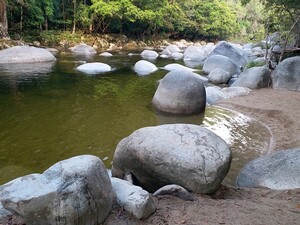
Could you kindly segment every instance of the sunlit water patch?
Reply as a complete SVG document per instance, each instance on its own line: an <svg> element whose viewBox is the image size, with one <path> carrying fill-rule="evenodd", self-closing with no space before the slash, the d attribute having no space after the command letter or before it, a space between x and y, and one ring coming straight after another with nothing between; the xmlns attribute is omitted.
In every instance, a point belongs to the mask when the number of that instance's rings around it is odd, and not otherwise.
<svg viewBox="0 0 300 225"><path fill-rule="evenodd" d="M265 127L253 120L240 114L214 107L207 107L205 115L178 118L156 115L151 106L151 101L157 86L157 81L165 75L167 71L159 70L147 76L138 76L133 70L134 64L142 58L138 55L128 56L126 52L116 52L113 57L87 56L73 55L69 53L61 53L57 55L58 61L50 65L31 64L23 67L19 65L10 69L8 65L0 67L0 185L16 177L35 172L41 172L58 161L80 154L91 154L99 156L110 169L115 148L119 141L139 128L168 123L180 122L198 124L202 124L217 133L229 143L232 147L234 157L230 175L226 182L232 183L237 170L247 161L258 156L266 149L269 139ZM75 70L83 62L101 62L109 64L114 70L107 73L90 76ZM175 61L168 59L158 59L153 62L157 67L162 67Z"/></svg>

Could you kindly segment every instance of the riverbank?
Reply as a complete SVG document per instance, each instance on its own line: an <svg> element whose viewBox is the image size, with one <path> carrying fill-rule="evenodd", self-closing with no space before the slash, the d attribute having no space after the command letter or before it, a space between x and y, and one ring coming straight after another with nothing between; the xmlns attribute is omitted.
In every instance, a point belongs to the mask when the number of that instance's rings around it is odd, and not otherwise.
<svg viewBox="0 0 300 225"><path fill-rule="evenodd" d="M196 195L197 200L193 202L187 202L172 196L161 196L155 199L158 208L155 214L144 221L138 221L127 214L120 208L115 208L106 221L104 225L142 224L140 225L161 224L184 224L195 225L199 224L212 225L219 224L242 225L251 224L258 225L285 224L294 225L299 224L300 212L300 189L284 191L275 191L267 189L254 188L238 189L231 187L223 187L213 196ZM274 90L270 88L266 88L252 91L248 96L241 96L223 100L217 105L237 111L254 118L266 125L270 130L273 136L270 152L300 146L300 93L280 90Z"/></svg>

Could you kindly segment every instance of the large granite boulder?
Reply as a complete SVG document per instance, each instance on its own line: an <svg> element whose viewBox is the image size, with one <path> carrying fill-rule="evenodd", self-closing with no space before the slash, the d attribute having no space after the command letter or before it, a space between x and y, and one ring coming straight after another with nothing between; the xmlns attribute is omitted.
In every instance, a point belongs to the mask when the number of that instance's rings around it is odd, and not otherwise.
<svg viewBox="0 0 300 225"><path fill-rule="evenodd" d="M234 87L246 87L252 89L256 89L268 87L270 84L271 74L270 70L266 67L265 66L261 67L253 67L244 71L238 78L231 86Z"/></svg>
<svg viewBox="0 0 300 225"><path fill-rule="evenodd" d="M87 74L95 74L108 72L112 70L111 66L107 64L103 63L95 62L91 63L86 63L79 66L76 69Z"/></svg>
<svg viewBox="0 0 300 225"><path fill-rule="evenodd" d="M241 72L240 67L236 64L229 58L225 56L221 55L211 55L205 59L203 67L203 71L208 74L213 70L217 68L221 69L228 72L231 75L240 74Z"/></svg>
<svg viewBox="0 0 300 225"><path fill-rule="evenodd" d="M200 76L188 71L180 70L176 70L170 72L161 80L153 98L152 103L155 109L160 112L174 114L197 114L203 112L205 109L206 103L206 99L205 88L202 80Z"/></svg>
<svg viewBox="0 0 300 225"><path fill-rule="evenodd" d="M86 44L80 44L75 46L70 50L74 53L78 54L82 54L86 55L95 54L97 53L95 49L90 46Z"/></svg>
<svg viewBox="0 0 300 225"><path fill-rule="evenodd" d="M139 60L139 61L135 63L134 67L134 71L139 75L144 76L142 75L147 75L154 72L159 69L154 65L154 64L148 61L144 60Z"/></svg>
<svg viewBox="0 0 300 225"><path fill-rule="evenodd" d="M98 157L90 155L82 155L58 162L41 174L33 174L18 178L0 187L0 196L1 202L4 208L23 218L26 223L35 225L42 224L46 225L59 224L70 225L74 224L91 225L96 225L102 223L108 215L111 209L113 200L113 192L111 182L105 167L101 160Z"/></svg>
<svg viewBox="0 0 300 225"><path fill-rule="evenodd" d="M220 41L212 52L211 55L221 55L225 56L229 58L236 64L241 67L244 67L249 61L248 54L243 49L239 48L235 45L227 42L225 41Z"/></svg>
<svg viewBox="0 0 300 225"><path fill-rule="evenodd" d="M32 47L26 46L13 46L15 47L8 48L0 51L0 64L4 64L11 63L9 64L22 63L29 63L44 62L48 62L55 61L56 59L49 51L43 48Z"/></svg>
<svg viewBox="0 0 300 225"><path fill-rule="evenodd" d="M236 184L240 187L265 187L278 190L293 189L300 188L300 147L295 149L291 149L278 152L255 159L247 164L240 172L237 178Z"/></svg>
<svg viewBox="0 0 300 225"><path fill-rule="evenodd" d="M136 186L125 180L123 180L118 178L112 177L111 179L113 190L116 196L117 203L129 213L134 215L137 219L145 219L155 212L156 208L154 201L150 193L144 190L140 187Z"/></svg>
<svg viewBox="0 0 300 225"><path fill-rule="evenodd" d="M123 178L129 171L133 177L135 182L149 192L153 192L166 185L173 184L179 185L192 192L198 193L209 194L215 192L228 172L231 162L231 152L225 141L215 134L207 129L200 126L188 124L170 124L151 127L141 128L122 140L117 147L113 158L112 175L116 177Z"/></svg>
<svg viewBox="0 0 300 225"><path fill-rule="evenodd" d="M288 58L282 61L275 69L272 74L273 88L276 89L282 89L294 91L300 91L300 56L296 56L294 57Z"/></svg>

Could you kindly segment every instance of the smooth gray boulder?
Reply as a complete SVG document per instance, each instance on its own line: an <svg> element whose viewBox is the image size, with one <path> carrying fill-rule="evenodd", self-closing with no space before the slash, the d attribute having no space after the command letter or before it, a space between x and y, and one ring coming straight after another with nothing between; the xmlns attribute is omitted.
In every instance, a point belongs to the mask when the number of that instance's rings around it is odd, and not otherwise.
<svg viewBox="0 0 300 225"><path fill-rule="evenodd" d="M74 224L91 225L96 225L102 223L108 215L111 209L113 200L113 192L111 182L105 167L102 161L98 157L90 155L82 155L58 162L41 174L33 174L21 177L1 186L0 191L1 202L4 208L19 216L24 220L26 224L39 225L41 224L46 225L59 224L70 225Z"/></svg>
<svg viewBox="0 0 300 225"><path fill-rule="evenodd" d="M233 98L231 97L239 96L243 96L248 95L251 91L251 89L244 87L229 87L223 88L212 86L214 87L206 87L206 95L207 103L210 104L214 104L218 101L222 99Z"/></svg>
<svg viewBox="0 0 300 225"><path fill-rule="evenodd" d="M248 163L246 165L240 172L237 178L236 183L238 187L264 187L272 189L280 190L284 190L300 188L300 148L296 148L294 149L290 149L278 152L255 159Z"/></svg>
<svg viewBox="0 0 300 225"><path fill-rule="evenodd" d="M177 52L173 53L172 53L171 57L176 60L179 60L183 58L183 53Z"/></svg>
<svg viewBox="0 0 300 225"><path fill-rule="evenodd" d="M97 53L95 49L90 46L86 44L80 44L78 45L77 45L72 48L71 49L72 52L78 54L84 54L86 55L95 54Z"/></svg>
<svg viewBox="0 0 300 225"><path fill-rule="evenodd" d="M221 55L225 56L229 58L240 67L244 67L249 61L248 55L243 49L239 48L235 45L227 42L225 41L220 41L212 52L211 55Z"/></svg>
<svg viewBox="0 0 300 225"><path fill-rule="evenodd" d="M117 203L128 212L133 215L138 219L145 219L147 218L155 212L156 208L154 201L152 197L149 193L138 186L136 186L127 181L117 178L112 177L111 179L113 190L116 196Z"/></svg>
<svg viewBox="0 0 300 225"><path fill-rule="evenodd" d="M171 52L171 54L176 53L182 52L181 51L181 49L176 45L172 44L168 46L167 45L166 50Z"/></svg>
<svg viewBox="0 0 300 225"><path fill-rule="evenodd" d="M250 88L244 87L224 87L226 88L222 88L222 92L225 94L226 98L229 98L237 96L244 96L250 94L251 90Z"/></svg>
<svg viewBox="0 0 300 225"><path fill-rule="evenodd" d="M198 69L195 69L187 67L177 63L173 63L169 64L163 67L163 69L170 71L176 71L180 70L194 72L194 71L198 71Z"/></svg>
<svg viewBox="0 0 300 225"><path fill-rule="evenodd" d="M184 60L187 61L202 61L204 60L206 56L202 49L202 47L198 46L189 46L184 52Z"/></svg>
<svg viewBox="0 0 300 225"><path fill-rule="evenodd" d="M111 66L108 66L110 65L103 63L95 62L93 63L86 63L79 66L76 69L87 74L92 74L103 73L108 72L112 70Z"/></svg>
<svg viewBox="0 0 300 225"><path fill-rule="evenodd" d="M204 82L200 76L188 71L180 70L176 70L168 73L164 78L160 80L159 85L152 100L152 104L155 109L160 112L174 114L199 114L205 110L206 102L206 97L204 85Z"/></svg>
<svg viewBox="0 0 300 225"><path fill-rule="evenodd" d="M112 175L121 178L128 172L132 174L134 181L146 190L150 192L154 192L165 185L176 184L181 186L189 191L197 193L209 194L215 192L228 172L231 162L231 152L225 141L211 131L200 126L189 124L168 124L158 126L141 128L119 142L114 155L112 169Z"/></svg>
<svg viewBox="0 0 300 225"><path fill-rule="evenodd" d="M216 87L212 86L213 87L206 87L206 100L208 104L214 104L218 101L222 99L225 99L227 97L225 93L223 93L221 88L220 87Z"/></svg>
<svg viewBox="0 0 300 225"><path fill-rule="evenodd" d="M238 78L231 86L232 87L246 87L252 89L256 89L268 87L270 85L271 73L269 69L267 67L263 66L264 67L253 67L244 71Z"/></svg>
<svg viewBox="0 0 300 225"><path fill-rule="evenodd" d="M230 73L226 71L219 68L217 68L213 70L208 74L208 80L215 84L224 84L228 82L228 81L231 77Z"/></svg>
<svg viewBox="0 0 300 225"><path fill-rule="evenodd" d="M47 62L52 62L56 60L56 59L47 49L34 47L24 46L15 46L0 51L0 64L7 64L24 63L28 63Z"/></svg>
<svg viewBox="0 0 300 225"><path fill-rule="evenodd" d="M274 89L282 89L294 91L300 91L300 56L294 56L296 57L291 57L284 60L276 67L272 74L272 78L273 86Z"/></svg>
<svg viewBox="0 0 300 225"><path fill-rule="evenodd" d="M134 70L137 74L141 76L145 75L149 75L149 74L154 72L158 70L158 68L152 63L148 61L144 60L138 60L140 61L136 62L134 66Z"/></svg>
<svg viewBox="0 0 300 225"><path fill-rule="evenodd" d="M142 58L149 59L156 59L159 55L156 51L150 50L144 50L141 54Z"/></svg>
<svg viewBox="0 0 300 225"><path fill-rule="evenodd" d="M241 73L240 67L236 64L229 58L225 56L221 55L211 55L205 59L203 67L203 71L208 74L213 70L217 68L221 69L225 71L229 72L230 75L239 74Z"/></svg>

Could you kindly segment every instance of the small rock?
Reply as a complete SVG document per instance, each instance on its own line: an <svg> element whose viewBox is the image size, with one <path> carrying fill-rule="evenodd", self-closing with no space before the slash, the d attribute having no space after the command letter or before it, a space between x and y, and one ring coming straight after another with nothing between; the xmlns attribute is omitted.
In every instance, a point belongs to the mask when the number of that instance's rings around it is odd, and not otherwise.
<svg viewBox="0 0 300 225"><path fill-rule="evenodd" d="M146 191L139 187L132 184L127 181L112 177L111 179L113 190L116 195L116 198L119 205L123 207L126 211L132 214L138 219L145 219L155 212L156 209L154 201L150 194Z"/></svg>

